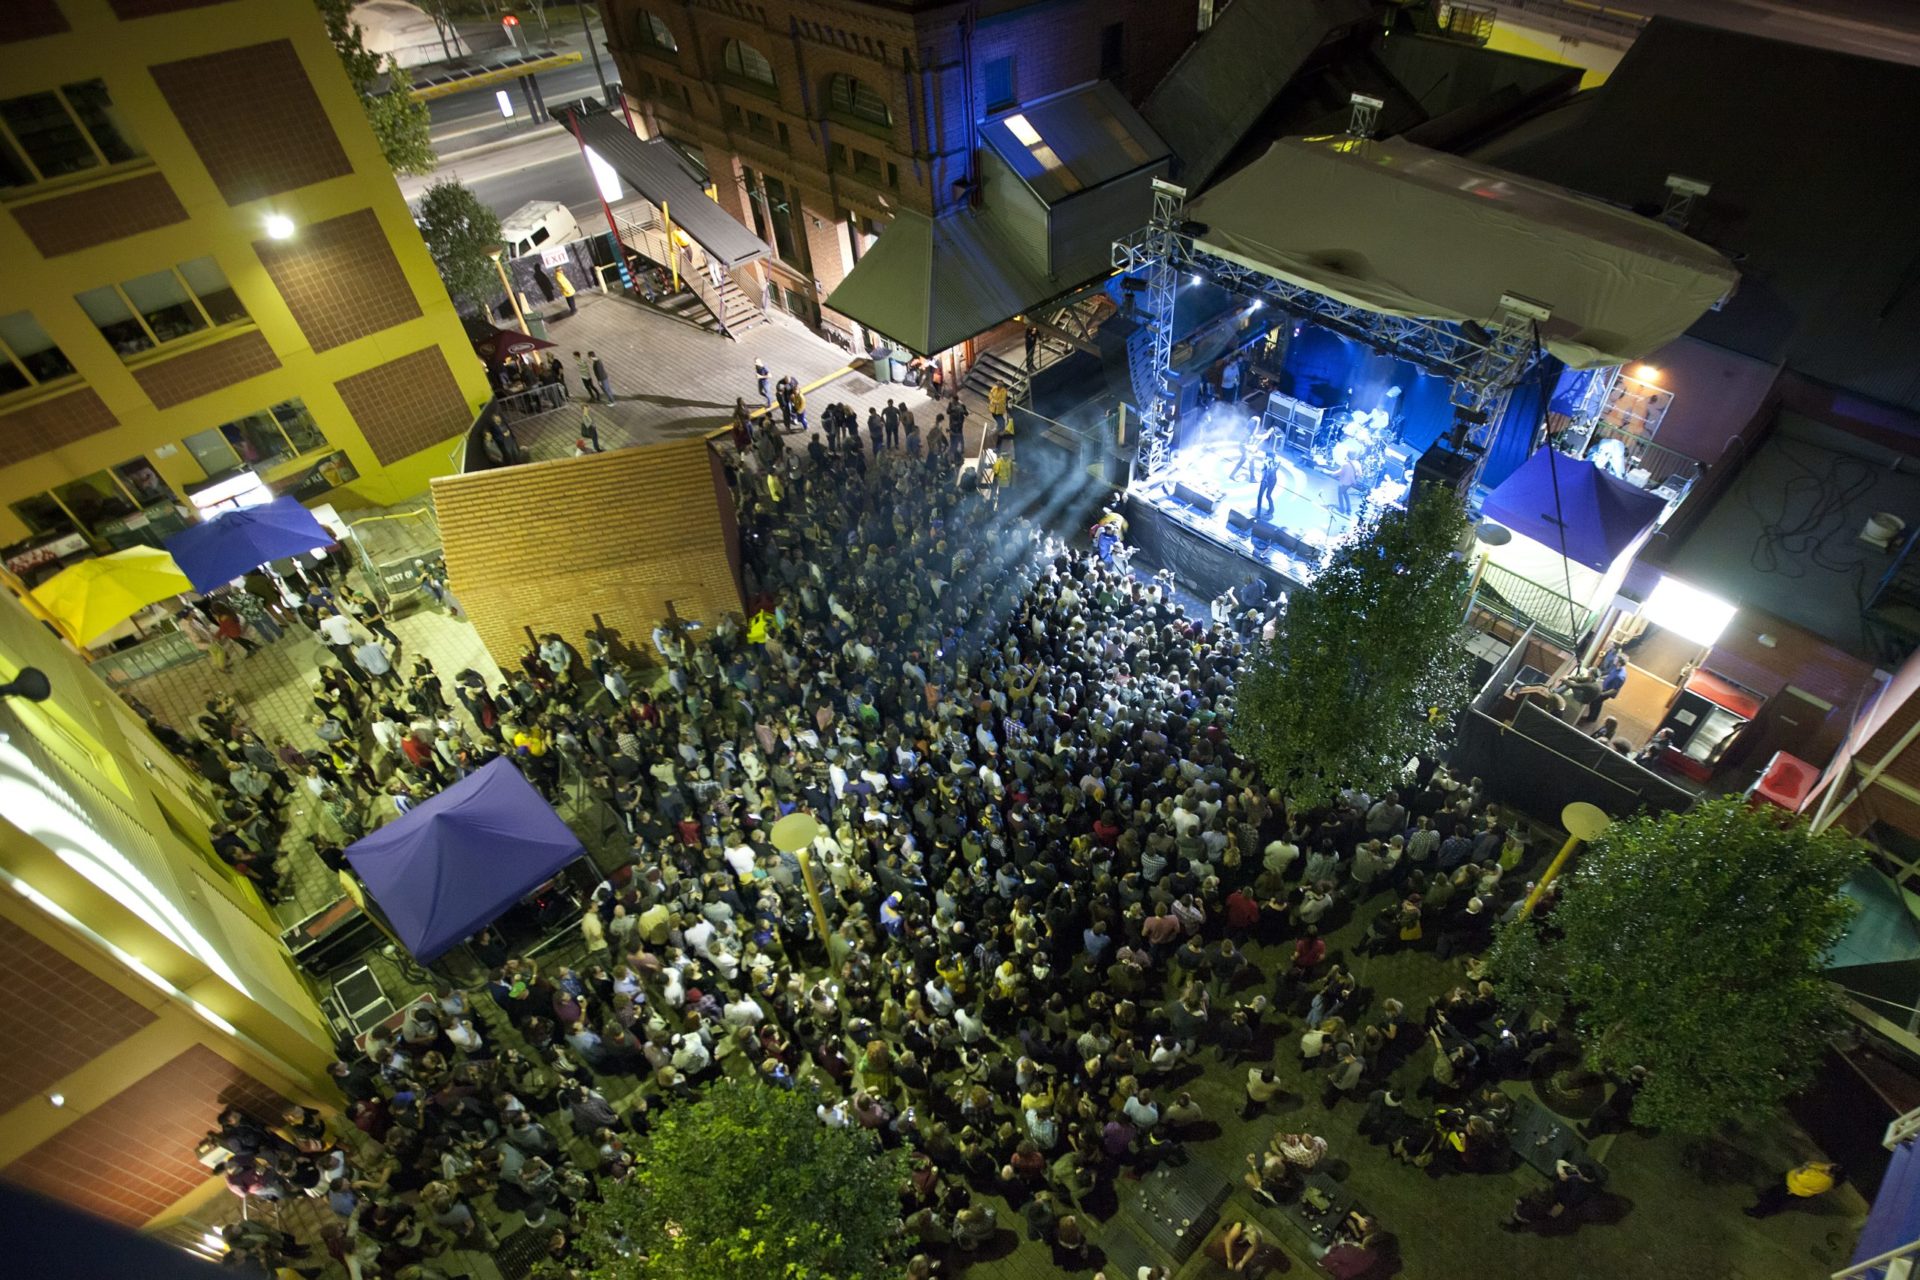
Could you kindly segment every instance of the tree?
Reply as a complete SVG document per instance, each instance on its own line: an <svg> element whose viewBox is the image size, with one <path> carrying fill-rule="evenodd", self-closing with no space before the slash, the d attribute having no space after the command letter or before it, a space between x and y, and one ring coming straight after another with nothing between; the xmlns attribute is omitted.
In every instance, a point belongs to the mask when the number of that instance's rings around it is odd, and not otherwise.
<svg viewBox="0 0 1920 1280"><path fill-rule="evenodd" d="M397 174L425 174L435 168L436 160L430 136L431 119L427 105L410 97L411 76L391 58L386 59L387 92L375 92L383 68L380 56L364 48L363 29L348 16L352 0L314 0L389 166Z"/></svg>
<svg viewBox="0 0 1920 1280"><path fill-rule="evenodd" d="M1409 756L1432 750L1467 692L1467 654L1457 644L1468 572L1454 551L1466 528L1465 512L1453 493L1434 489L1404 510L1387 510L1338 549L1308 589L1294 594L1274 642L1242 679L1235 701L1233 741L1297 807L1322 804L1344 785L1375 789L1392 785Z"/></svg>
<svg viewBox="0 0 1920 1280"><path fill-rule="evenodd" d="M1591 1069L1618 1074L1642 1065L1648 1078L1633 1104L1636 1123L1702 1135L1731 1120L1763 1116L1812 1077L1839 1012L1824 974L1824 958L1846 928L1853 907L1838 891L1862 859L1858 845L1841 833L1816 834L1800 819L1728 797L1703 802L1684 814L1645 815L1614 824L1583 855L1547 921L1515 921L1498 938L1489 962L1501 999L1511 1007L1569 1006Z"/></svg>
<svg viewBox="0 0 1920 1280"><path fill-rule="evenodd" d="M430 185L418 202L416 216L423 238L452 298L484 308L502 289L491 255L502 250L500 219L457 180L446 179Z"/></svg>
<svg viewBox="0 0 1920 1280"><path fill-rule="evenodd" d="M575 1251L592 1280L879 1280L894 1273L885 1255L898 1224L898 1191L906 1172L903 1154L885 1151L864 1129L826 1127L817 1119L812 1096L748 1080L722 1079L697 1102L663 1111L637 1149L634 1166L624 1181L603 1180L603 1201L589 1205Z"/></svg>

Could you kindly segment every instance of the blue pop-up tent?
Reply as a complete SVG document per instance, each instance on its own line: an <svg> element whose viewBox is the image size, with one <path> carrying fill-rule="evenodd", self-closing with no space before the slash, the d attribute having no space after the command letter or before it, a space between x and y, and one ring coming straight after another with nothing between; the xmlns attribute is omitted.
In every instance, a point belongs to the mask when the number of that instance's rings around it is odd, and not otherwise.
<svg viewBox="0 0 1920 1280"><path fill-rule="evenodd" d="M388 825L352 844L344 854L403 944L421 962L432 961L484 927L572 861L585 855L585 848L547 802L506 758L495 760Z"/></svg>
<svg viewBox="0 0 1920 1280"><path fill-rule="evenodd" d="M336 539L295 497L283 496L261 506L226 511L200 524L192 525L164 540L167 549L198 591L212 591L267 562L324 547Z"/></svg>

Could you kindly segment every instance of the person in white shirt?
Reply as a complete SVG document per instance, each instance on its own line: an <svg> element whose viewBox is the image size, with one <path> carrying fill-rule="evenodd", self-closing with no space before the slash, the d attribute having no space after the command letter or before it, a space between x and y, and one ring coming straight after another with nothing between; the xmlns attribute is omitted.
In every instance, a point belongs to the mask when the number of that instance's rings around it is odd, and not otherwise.
<svg viewBox="0 0 1920 1280"><path fill-rule="evenodd" d="M742 1028L755 1026L764 1020L764 1012L755 1000L748 996L744 995L724 1006L722 1016L727 1025Z"/></svg>

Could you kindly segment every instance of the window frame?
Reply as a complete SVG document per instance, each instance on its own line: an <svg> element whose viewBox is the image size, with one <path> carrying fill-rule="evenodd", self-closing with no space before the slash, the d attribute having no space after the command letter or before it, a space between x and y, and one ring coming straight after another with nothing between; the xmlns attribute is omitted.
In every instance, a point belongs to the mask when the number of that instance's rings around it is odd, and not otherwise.
<svg viewBox="0 0 1920 1280"><path fill-rule="evenodd" d="M148 346L137 351L122 353L115 347L115 354L125 363L139 363L154 353L183 344L203 340L206 334L253 324L253 318L235 292L235 300L241 311L240 319L215 321L212 313L180 268L183 264L172 264L132 279L169 273L203 322L203 326L188 333L162 340L154 331L146 316L124 287L132 281L112 281L74 295L76 304L82 295L109 288L129 313L149 342ZM90 314L87 319L110 345L114 345ZM219 263L208 255L190 261L212 260L217 270ZM230 278L226 286L231 291Z"/></svg>
<svg viewBox="0 0 1920 1280"><path fill-rule="evenodd" d="M777 94L778 79L770 60L761 50L745 41L730 37L724 41L722 51L722 70L743 86L772 95ZM763 77L748 68L748 60L742 55L751 55L766 72Z"/></svg>
<svg viewBox="0 0 1920 1280"><path fill-rule="evenodd" d="M825 102L827 115L869 130L884 130L890 135L894 126L890 105L870 84L848 73L834 72L829 75ZM861 93L863 89L877 107L880 114L876 115L861 107Z"/></svg>
<svg viewBox="0 0 1920 1280"><path fill-rule="evenodd" d="M55 352L66 366L66 372L49 379L42 379L35 375L26 358L7 341L4 332L0 332L0 361L15 369L27 384L9 391L0 391L0 399L33 393L51 387L63 386L80 378L78 369L64 351L41 326L29 308L17 312L7 313L0 320L22 314L49 343L45 350Z"/></svg>
<svg viewBox="0 0 1920 1280"><path fill-rule="evenodd" d="M639 47L666 57L676 58L680 52L676 37L671 29L659 16L648 9L641 8L635 11L633 23Z"/></svg>
<svg viewBox="0 0 1920 1280"><path fill-rule="evenodd" d="M14 95L5 102L47 94L53 98L74 130L85 144L94 162L71 172L48 176L28 149L23 145L11 125L0 114L0 143L32 174L32 180L21 184L0 183L0 199L8 194L32 192L51 184L86 181L106 173L150 163L150 157L130 130L121 130L119 141L134 154L126 160L112 160L67 96L67 90L99 84L108 108L113 106L112 94L102 77L93 78Z"/></svg>
<svg viewBox="0 0 1920 1280"><path fill-rule="evenodd" d="M1019 102L1016 86L1017 66L1015 54L1008 53L1000 57L988 59L982 64L982 104L988 115L1016 107ZM993 91L996 68L1004 67L1004 92L997 97Z"/></svg>
<svg viewBox="0 0 1920 1280"><path fill-rule="evenodd" d="M210 480L243 470L251 470L260 474L334 447L301 396L293 396L262 408L183 436L179 443ZM271 426L279 435L287 452L255 462L248 462L226 431L230 426L239 434L248 423ZM189 440L210 434L216 435L233 458L233 464L218 471L209 471L199 452ZM288 416L298 415L319 440L318 444L302 448L293 440L281 411L289 407Z"/></svg>

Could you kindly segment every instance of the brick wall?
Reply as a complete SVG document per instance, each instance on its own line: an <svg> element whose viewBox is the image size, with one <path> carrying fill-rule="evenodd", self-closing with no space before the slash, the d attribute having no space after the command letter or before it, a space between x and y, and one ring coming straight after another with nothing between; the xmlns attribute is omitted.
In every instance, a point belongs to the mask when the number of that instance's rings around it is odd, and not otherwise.
<svg viewBox="0 0 1920 1280"><path fill-rule="evenodd" d="M716 477L705 441L694 439L433 480L432 490L452 588L468 611L484 643L504 668L511 665L525 644L525 627L580 642L597 614L631 644L642 646L670 600L681 617L709 622L741 607L721 504L731 502Z"/></svg>
<svg viewBox="0 0 1920 1280"><path fill-rule="evenodd" d="M253 331L137 368L133 376L157 408L169 408L281 367L264 335Z"/></svg>
<svg viewBox="0 0 1920 1280"><path fill-rule="evenodd" d="M10 1181L124 1225L139 1227L213 1176L197 1160L194 1148L225 1106L234 1105L262 1120L275 1121L288 1104L281 1096L205 1046L195 1045L156 1069L0 1171Z"/></svg>
<svg viewBox="0 0 1920 1280"><path fill-rule="evenodd" d="M281 40L158 65L150 69L162 93L227 203L237 205L350 173L352 168L290 41Z"/></svg>
<svg viewBox="0 0 1920 1280"><path fill-rule="evenodd" d="M0 1041L7 1049L0 1057L0 1114L50 1089L58 1081L155 1020L153 1013L13 922L0 917Z"/></svg>
<svg viewBox="0 0 1920 1280"><path fill-rule="evenodd" d="M12 207L13 216L43 256L51 258L186 220L188 215L164 176L155 170L120 181Z"/></svg>
<svg viewBox="0 0 1920 1280"><path fill-rule="evenodd" d="M118 420L98 394L90 388L82 388L32 404L0 416L0 467L22 461L118 425Z"/></svg>
<svg viewBox="0 0 1920 1280"><path fill-rule="evenodd" d="M421 316L420 306L373 210L364 209L300 228L291 240L258 240L253 247L314 351L322 352Z"/></svg>
<svg viewBox="0 0 1920 1280"><path fill-rule="evenodd" d="M382 466L389 464L435 444L451 440L472 425L467 402L440 346L428 347L341 380L335 386Z"/></svg>
<svg viewBox="0 0 1920 1280"><path fill-rule="evenodd" d="M908 13L895 6L831 0L766 0L762 3L711 2L687 6L655 0L603 0L612 50L626 90L667 135L704 151L720 189L720 202L751 228L752 222L734 189L739 161L780 179L791 189L811 252L811 271L823 298L844 278L834 228L848 210L883 221L891 208L931 213L950 206L972 142L970 115L986 115L984 81L989 60L1012 55L1015 94L1027 102L1099 77L1102 29L1117 23L1123 31L1119 85L1132 101L1142 100L1196 36L1197 0L1037 0L992 16L974 29L972 97L965 76L957 6ZM891 129L826 117L827 83L835 72L853 76L879 94L891 111ZM740 40L768 58L777 82L771 93L741 84L723 70L727 41ZM831 151L835 143L880 158L884 169L877 183L834 168ZM661 57L634 34L642 10L657 16L673 31L678 56ZM788 147L731 122L728 106L757 112L787 128ZM884 164L897 168L898 188L885 186ZM646 81L668 88L649 94Z"/></svg>

